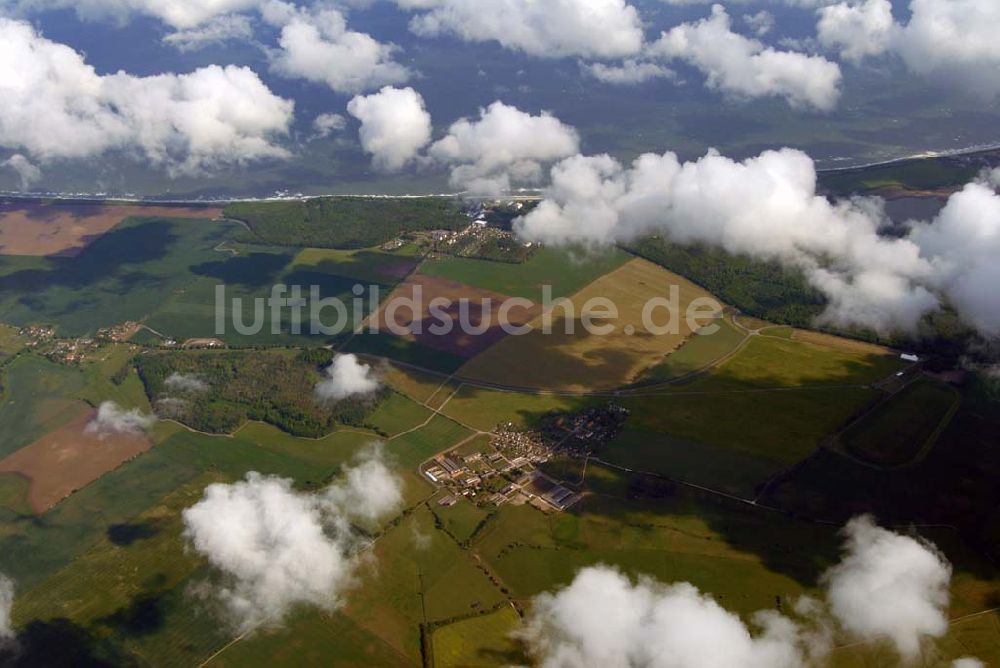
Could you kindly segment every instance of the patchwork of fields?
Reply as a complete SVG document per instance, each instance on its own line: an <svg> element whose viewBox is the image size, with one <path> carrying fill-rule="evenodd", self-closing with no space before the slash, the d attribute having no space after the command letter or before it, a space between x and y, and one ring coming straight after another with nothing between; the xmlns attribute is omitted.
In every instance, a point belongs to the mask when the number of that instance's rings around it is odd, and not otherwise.
<svg viewBox="0 0 1000 668"><path fill-rule="evenodd" d="M983 398L924 379L891 396L880 383L907 368L889 349L742 318L708 316L665 336L627 335L624 326L639 327L642 304L677 284L681 307L709 293L689 281L619 250L591 258L543 248L522 265L443 257L422 258L413 248L338 250L234 242L238 225L171 218L131 219L111 227L71 258L0 257L0 305L9 324L52 323L60 335L86 334L129 318L149 327L130 344L101 343L97 354L78 364L49 362L11 327L0 327L0 568L18 583L13 619L28 661L41 666L69 656L118 664L270 666L276 663L416 666L520 665L530 662L515 632L537 594L567 585L581 567L605 563L631 575L690 582L742 617L817 593L819 575L838 558L840 515L875 510L893 522L957 527L919 530L954 562L951 615L957 618L996 607L1000 574L970 547L969 530L960 520L978 468L1000 471L989 437L976 444L968 435L997 433ZM321 489L375 442L403 483L403 509L380 524L365 528L364 564L340 606L296 608L282 627L241 636L220 622L216 609L191 593L219 579L216 570L189 547L181 515L214 482L236 482L252 471L291 479L298 490ZM436 296L538 299L543 282L574 305L576 319L592 297L610 297L620 311L611 336L566 335L557 316L552 336L425 337L368 334L308 337L284 333L221 337L231 351L184 351L159 348L161 340L213 336L215 284L223 282L231 297L266 298L273 282L319 285L322 297L352 298L355 283L380 286L383 301L361 315L376 315L388 294ZM483 451L500 424L530 431L554 413L575 413L612 402L630 411L623 430L586 459L555 458L544 469L583 498L567 512L545 513L531 505L440 504L446 495L416 472L421 462L461 444L461 455ZM158 421L146 434L101 438L84 432L96 406L107 400L148 413L169 395L166 379L174 373L200 378L217 389L210 398L184 395L198 409ZM319 345L366 354L386 387L355 415L313 402L311 389L333 354ZM1000 666L999 615L989 612L957 621L931 653L945 662L971 653ZM884 650L837 637L836 666L884 665ZM900 507L895 486L921 490L925 500ZM956 488L927 483L934 471L955 471ZM540 324L540 306L521 313L519 322Z"/></svg>

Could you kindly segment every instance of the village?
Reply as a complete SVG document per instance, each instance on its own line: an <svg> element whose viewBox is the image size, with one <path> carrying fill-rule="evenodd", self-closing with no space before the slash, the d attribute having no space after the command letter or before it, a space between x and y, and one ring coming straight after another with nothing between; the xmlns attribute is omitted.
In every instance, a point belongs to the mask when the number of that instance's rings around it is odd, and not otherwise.
<svg viewBox="0 0 1000 668"><path fill-rule="evenodd" d="M17 334L24 340L26 347L37 351L51 361L63 364L81 364L99 353L107 343L123 343L129 340L139 328L139 324L130 321L99 329L93 337L57 338L55 328L45 325L29 325L20 329Z"/></svg>
<svg viewBox="0 0 1000 668"><path fill-rule="evenodd" d="M534 204L531 200L495 200L473 202L463 212L471 222L461 229L440 229L418 232L392 239L381 246L382 250L391 252L403 247L409 241L415 242L424 247L427 252L466 258L518 264L527 261L538 248L537 243L519 241L512 230L513 220L529 211Z"/></svg>
<svg viewBox="0 0 1000 668"><path fill-rule="evenodd" d="M557 457L585 459L604 443L614 438L622 429L629 414L628 410L612 402L573 414L556 414L546 419L541 431L522 430L511 423L501 424L494 430L490 443L486 446L474 443L460 446L437 456L420 467L423 476L434 484L446 489L449 493L437 502L443 506L455 505L463 497L478 505L530 504L548 512L559 512L567 509L579 501L582 496L570 484L553 478L543 470L546 463Z"/></svg>

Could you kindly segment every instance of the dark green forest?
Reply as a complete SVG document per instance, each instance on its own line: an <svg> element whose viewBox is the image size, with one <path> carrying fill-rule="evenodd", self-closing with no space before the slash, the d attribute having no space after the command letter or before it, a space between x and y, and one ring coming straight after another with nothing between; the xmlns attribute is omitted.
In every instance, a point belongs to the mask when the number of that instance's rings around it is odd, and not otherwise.
<svg viewBox="0 0 1000 668"><path fill-rule="evenodd" d="M333 354L326 350L310 350L294 355L286 351L255 351L236 352L168 352L148 353L137 358L136 366L150 400L165 417L172 417L197 430L212 433L231 433L247 420L268 422L293 435L315 438L327 435L339 425L367 427L366 418L382 400L382 395L346 399L335 403L318 401L313 390L322 377L322 368L330 363ZM166 380L175 373L194 377L208 386L204 391L181 391L167 387Z"/></svg>
<svg viewBox="0 0 1000 668"><path fill-rule="evenodd" d="M387 198L331 197L295 201L234 203L226 207L224 213L226 217L246 223L250 229L237 232L234 239L248 243L342 249L350 250L377 246L407 232L437 229L457 230L468 224L468 218L462 214L457 201L440 198Z"/></svg>
<svg viewBox="0 0 1000 668"><path fill-rule="evenodd" d="M624 246L627 251L653 262L702 286L728 304L736 307L742 312L771 322L805 328L814 326L814 319L825 309L825 300L821 294L810 286L800 272L781 267L778 263L760 261L744 256L732 255L720 249L700 245L686 246L670 243L659 237L649 237Z"/></svg>

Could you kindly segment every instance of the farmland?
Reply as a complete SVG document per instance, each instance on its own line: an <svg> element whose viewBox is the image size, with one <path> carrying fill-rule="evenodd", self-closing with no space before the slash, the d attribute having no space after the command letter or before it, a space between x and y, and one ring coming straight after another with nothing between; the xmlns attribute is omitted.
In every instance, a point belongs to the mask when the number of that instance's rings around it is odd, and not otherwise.
<svg viewBox="0 0 1000 668"><path fill-rule="evenodd" d="M956 392L946 385L922 379L905 388L852 426L841 437L845 448L852 454L869 463L884 466L898 466L911 461L933 442L946 425L944 421L952 415L960 398Z"/></svg>
<svg viewBox="0 0 1000 668"><path fill-rule="evenodd" d="M89 433L86 428L96 412L84 410L65 426L22 448L0 461L0 473L13 473L29 479L27 499L36 514L44 513L73 492L96 480L106 473L149 449L152 443L143 434L114 434L106 435Z"/></svg>
<svg viewBox="0 0 1000 668"><path fill-rule="evenodd" d="M567 390L602 389L624 385L677 349L699 328L711 323L720 314L717 307L700 310L700 320L691 321L682 315L696 299L710 299L710 295L692 284L646 261L635 259L594 282L572 296L572 311L558 306L554 308L556 315L549 322L551 333L545 333L545 319L537 318L531 323L534 331L522 336L510 336L472 360L457 373L460 377L481 382L519 387ZM643 307L653 298L665 298L670 287L677 287L679 295L676 330L660 336L648 331L642 320ZM618 318L607 318L605 310L583 313L588 303L597 298L607 299L616 306ZM610 334L601 337L586 330L583 320L586 316L598 327L610 328ZM663 326L668 316L661 312L655 326ZM536 364L538 359L546 359L545 365ZM572 333L567 332L568 321L572 326Z"/></svg>
<svg viewBox="0 0 1000 668"><path fill-rule="evenodd" d="M46 432L59 426L72 416L72 411L80 407L74 396L84 387L85 380L82 374L76 370L57 365L35 356L22 356L4 370L2 404L0 408L0 455L6 456L40 437Z"/></svg>
<svg viewBox="0 0 1000 668"><path fill-rule="evenodd" d="M898 351L771 322L803 323L816 305L793 279L736 259L713 285L620 250L589 256L536 247L522 265L420 253L413 243L389 251L372 245L389 227L329 229L360 206L347 201L340 210L317 211L300 231L280 216L258 218L249 232L235 223L158 218L124 220L71 257L0 257L0 298L9 326L0 329L0 571L17 582L13 621L27 659L39 666L70 656L120 665L241 666L296 664L447 666L531 664L515 632L538 594L566 585L582 567L603 564L668 583L688 581L743 618L821 592L820 576L838 557L842 522L858 513L875 512L883 524L915 525L953 561L952 618L995 608L1000 577L981 547L1000 545L995 519L1000 424L996 404L974 377L954 388L900 361ZM225 583L218 570L193 549L181 515L214 483L232 483L252 471L291 479L297 492L321 490L376 442L400 484L403 504L382 522L358 521L360 564L353 580L330 606L295 605L282 624L242 635L195 593ZM637 325L642 304L677 283L682 307L716 284L740 300L756 295L759 319L732 312L664 336L565 336L556 310L555 335L434 340L385 334L310 336L283 334L223 335L226 350L185 350L184 339L213 335L215 284L224 283L231 297L264 298L274 282L319 285L323 296L347 296L357 282L407 296L419 284L429 297L538 297L545 282L580 311L590 297L609 297L620 310L615 326ZM491 453L496 439L621 407L621 430L578 451L562 450L537 466L581 497L561 513L534 500L504 503L491 494L510 481L501 474L474 496L433 486L417 467L452 448L456 459ZM127 318L148 326L127 343L97 339L85 360L58 361L13 325L41 322L57 325L54 342ZM335 353L358 352L384 385L372 398L317 403L313 390ZM943 663L970 652L996 660L996 616L990 614L959 620L931 651ZM84 432L96 406L107 400L160 417L147 433L101 439ZM885 665L884 650L838 637L833 666ZM463 222L421 201L395 232ZM727 260L710 253L693 266L710 274ZM701 337L695 331L714 323L720 331ZM538 309L522 318L539 323Z"/></svg>
<svg viewBox="0 0 1000 668"><path fill-rule="evenodd" d="M72 336L92 333L101 327L129 320L141 320L178 290L189 284L195 276L192 268L219 260L219 254L212 250L224 237L228 225L200 221L140 218L128 220L93 242L76 257L50 259L45 267L17 268L17 262L0 255L0 268L12 262L15 267L0 278L0 306L9 324L21 325L33 322L44 322L57 325L61 334Z"/></svg>
<svg viewBox="0 0 1000 668"><path fill-rule="evenodd" d="M0 255L75 257L91 243L129 218L189 218L210 220L221 215L221 209L211 208L160 207L119 204L69 204L40 202L27 204L15 203L0 204Z"/></svg>
<svg viewBox="0 0 1000 668"><path fill-rule="evenodd" d="M427 275L442 278L473 287L511 296L525 298L536 302L541 300L543 286L550 285L553 298L566 297L582 289L587 285L624 264L630 259L627 254L618 250L611 250L593 255L574 253L570 251L543 249L533 255L531 259L522 264L512 264L484 261L450 256L431 259L420 270Z"/></svg>
<svg viewBox="0 0 1000 668"><path fill-rule="evenodd" d="M521 305L511 302L515 307L504 312L502 322L500 311L509 296L471 287L444 279L417 274L401 285L387 298L385 305L368 325L413 340L423 346L466 358L474 357L506 336L504 325L519 328L535 319L542 309L539 305ZM441 304L449 304L437 313L431 311L432 304L436 301ZM452 324L448 331L439 331L443 320ZM419 304L421 308L413 307L409 304ZM400 334L409 331L414 333Z"/></svg>

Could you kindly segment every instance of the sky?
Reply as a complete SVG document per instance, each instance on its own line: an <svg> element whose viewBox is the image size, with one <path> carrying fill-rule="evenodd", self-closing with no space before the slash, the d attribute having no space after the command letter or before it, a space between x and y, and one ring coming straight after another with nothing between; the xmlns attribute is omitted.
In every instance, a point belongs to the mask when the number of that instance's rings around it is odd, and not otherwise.
<svg viewBox="0 0 1000 668"><path fill-rule="evenodd" d="M435 193L502 188L538 188L548 165L574 152L605 153L626 162L644 153L672 151L688 160L715 148L736 160L786 146L804 151L822 168L855 165L931 151L955 150L997 142L1000 53L993 37L1000 26L1000 9L987 0L734 0L715 4L699 0L496 0L486 5L470 0L349 0L292 4L278 0L82 0L0 0L0 190L190 198L261 197L284 193ZM402 92L392 99L418 101L421 114L381 116L397 133L378 137L377 96L386 86ZM498 175L490 156L512 136L527 137L531 154L502 157L511 168ZM526 135L515 111L542 121ZM394 156L372 148L382 141L398 148Z"/></svg>

